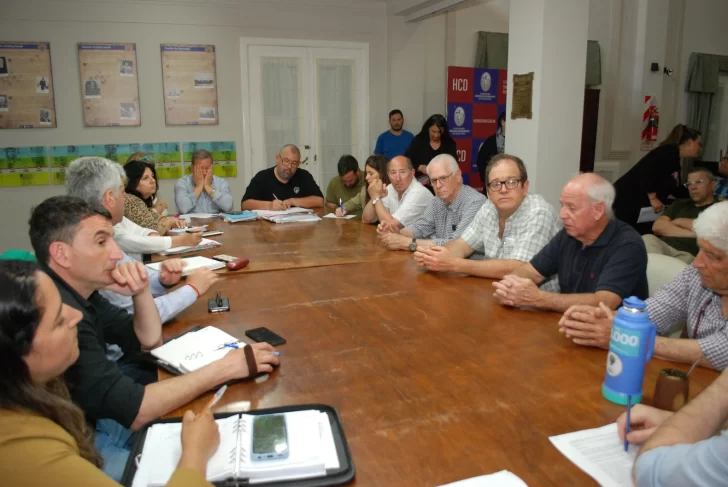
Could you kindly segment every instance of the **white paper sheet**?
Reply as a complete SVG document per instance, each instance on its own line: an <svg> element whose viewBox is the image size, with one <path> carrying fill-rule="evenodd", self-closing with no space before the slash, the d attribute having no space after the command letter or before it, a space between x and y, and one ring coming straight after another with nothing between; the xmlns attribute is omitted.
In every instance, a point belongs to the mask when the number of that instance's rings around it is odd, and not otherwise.
<svg viewBox="0 0 728 487"><path fill-rule="evenodd" d="M653 208L650 206L641 208L637 222L637 223L641 223L654 222L660 216L664 213L664 210L658 213L655 213Z"/></svg>
<svg viewBox="0 0 728 487"><path fill-rule="evenodd" d="M617 432L617 424L613 423L604 427L580 431L549 438L553 445L572 462L604 487L633 487L631 472L639 448L633 445L629 446L628 452L624 452L624 442L619 439Z"/></svg>
<svg viewBox="0 0 728 487"><path fill-rule="evenodd" d="M356 215L350 214L352 215L348 215L342 216L340 217L335 215L335 213L329 213L325 215L324 218L341 219L350 219L355 218Z"/></svg>
<svg viewBox="0 0 728 487"><path fill-rule="evenodd" d="M506 470L501 471L493 474L480 476L467 479L443 485L439 487L528 487L526 483L517 476L511 472Z"/></svg>

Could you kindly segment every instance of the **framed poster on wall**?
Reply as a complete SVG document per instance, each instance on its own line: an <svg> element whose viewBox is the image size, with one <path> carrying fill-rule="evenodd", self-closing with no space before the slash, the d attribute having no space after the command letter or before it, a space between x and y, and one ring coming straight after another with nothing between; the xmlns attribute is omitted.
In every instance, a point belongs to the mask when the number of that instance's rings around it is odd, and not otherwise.
<svg viewBox="0 0 728 487"><path fill-rule="evenodd" d="M166 125L218 125L218 110L215 45L195 45L161 44L161 51L164 101Z"/></svg>
<svg viewBox="0 0 728 487"><path fill-rule="evenodd" d="M93 127L141 126L141 121L137 69L136 49L135 44L89 43L78 43L81 93L83 104L83 115L85 127Z"/></svg>

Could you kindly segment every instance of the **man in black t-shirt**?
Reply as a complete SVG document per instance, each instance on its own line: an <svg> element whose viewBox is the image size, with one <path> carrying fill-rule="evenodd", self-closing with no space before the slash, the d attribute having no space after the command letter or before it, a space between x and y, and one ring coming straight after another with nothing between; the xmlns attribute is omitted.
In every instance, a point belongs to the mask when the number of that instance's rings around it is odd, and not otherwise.
<svg viewBox="0 0 728 487"><path fill-rule="evenodd" d="M243 210L284 210L292 207L311 208L320 208L324 206L323 194L310 173L302 169L298 169L301 164L301 157L299 148L291 143L283 147L276 156L276 166L260 171L255 175L246 189L241 204Z"/></svg>
<svg viewBox="0 0 728 487"><path fill-rule="evenodd" d="M531 261L515 269L512 274L493 284L496 289L495 295L505 306L532 307L563 312L573 305L585 305L598 306L601 301L611 309L616 309L624 298L634 295L643 299L647 299L648 289L646 276L647 256L644 244L638 233L628 224L612 218L612 205L615 194L614 187L602 177L592 173L586 173L573 178L562 188L560 217L564 226ZM558 275L561 294L551 293L540 289L536 286L553 275Z"/></svg>

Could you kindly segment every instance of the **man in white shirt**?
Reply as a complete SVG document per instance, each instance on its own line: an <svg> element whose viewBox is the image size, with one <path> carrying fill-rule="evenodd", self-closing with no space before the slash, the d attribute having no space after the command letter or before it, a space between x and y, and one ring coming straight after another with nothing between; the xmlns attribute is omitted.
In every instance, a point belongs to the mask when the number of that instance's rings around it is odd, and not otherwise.
<svg viewBox="0 0 728 487"><path fill-rule="evenodd" d="M202 232L186 233L175 236L161 236L156 231L142 227L123 216L124 212L124 184L125 174L122 166L105 158L95 157L82 157L71 162L66 171L67 185L67 195L78 197L89 203L100 205L108 209L112 214L112 222L114 226L114 240L122 250L136 260L142 260L140 254L155 253L179 246L195 246L202 240Z"/></svg>
<svg viewBox="0 0 728 487"><path fill-rule="evenodd" d="M402 229L415 223L423 214L429 203L435 197L424 186L414 179L415 171L411 161L406 156L397 156L389 161L387 168L388 174L391 184L385 188L381 180L377 179L369 185L368 190L371 199L364 208L362 218L363 223L371 223L380 222L379 231L397 233Z"/></svg>

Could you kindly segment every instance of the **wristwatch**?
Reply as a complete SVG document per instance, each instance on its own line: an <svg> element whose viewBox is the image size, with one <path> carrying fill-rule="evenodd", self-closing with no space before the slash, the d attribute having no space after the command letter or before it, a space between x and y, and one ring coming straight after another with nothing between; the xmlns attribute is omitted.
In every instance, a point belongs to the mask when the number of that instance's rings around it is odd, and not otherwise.
<svg viewBox="0 0 728 487"><path fill-rule="evenodd" d="M417 247L416 240L416 239L417 238L413 237L411 242L409 245L409 249L411 252L415 252Z"/></svg>
<svg viewBox="0 0 728 487"><path fill-rule="evenodd" d="M381 201L381 197L377 197L372 200L372 204L373 206L376 205L377 202Z"/></svg>

